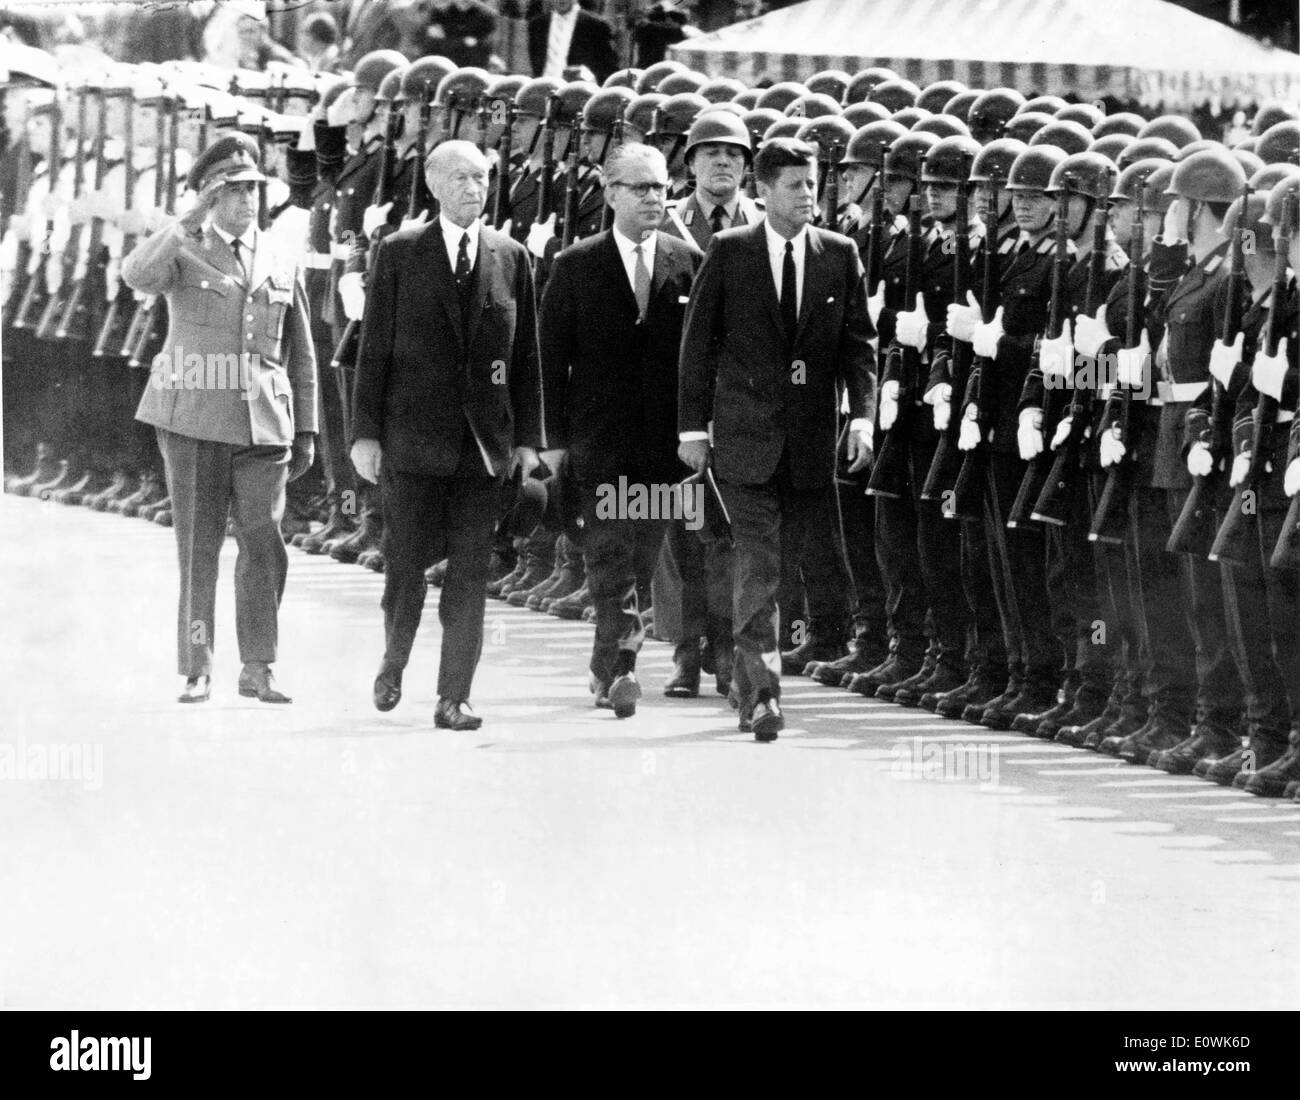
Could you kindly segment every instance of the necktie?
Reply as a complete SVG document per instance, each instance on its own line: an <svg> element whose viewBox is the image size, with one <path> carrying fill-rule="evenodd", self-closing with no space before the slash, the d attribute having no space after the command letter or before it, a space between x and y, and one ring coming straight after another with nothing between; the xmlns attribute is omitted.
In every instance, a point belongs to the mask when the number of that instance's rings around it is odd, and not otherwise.
<svg viewBox="0 0 1300 1100"><path fill-rule="evenodd" d="M721 231L726 227L723 222L724 214L724 209L720 206L715 206L711 216L711 232L715 234Z"/></svg>
<svg viewBox="0 0 1300 1100"><path fill-rule="evenodd" d="M234 238L231 242L231 246L235 260L244 281L247 282L248 277L248 273L242 257L241 247L242 243L240 239Z"/></svg>
<svg viewBox="0 0 1300 1100"><path fill-rule="evenodd" d="M636 257L633 288L638 308L638 321L644 321L648 308L650 298L651 278L649 270L646 264L642 245L638 244L633 250Z"/></svg>
<svg viewBox="0 0 1300 1100"><path fill-rule="evenodd" d="M793 342L797 324L797 302L796 273L792 242L787 241L785 245L780 296L780 312L788 344Z"/></svg>
<svg viewBox="0 0 1300 1100"><path fill-rule="evenodd" d="M463 310L466 306L468 298L471 270L468 253L469 235L466 231L462 236L460 241L455 269L455 279Z"/></svg>

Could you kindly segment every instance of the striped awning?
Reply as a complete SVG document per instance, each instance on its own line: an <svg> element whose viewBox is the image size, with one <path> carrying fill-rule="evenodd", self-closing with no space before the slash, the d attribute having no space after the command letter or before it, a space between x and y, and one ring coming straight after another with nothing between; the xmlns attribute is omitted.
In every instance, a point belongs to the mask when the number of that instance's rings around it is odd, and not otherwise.
<svg viewBox="0 0 1300 1100"><path fill-rule="evenodd" d="M957 79L979 89L1006 85L1028 93L1067 95L1091 101L1107 95L1170 109L1188 109L1209 102L1230 106L1268 99L1300 102L1300 55L1266 46L1237 31L1162 0L809 0L672 46L670 55L709 75L735 76L744 81L801 79L827 67L853 71L875 65L884 65L923 86L938 79Z"/></svg>

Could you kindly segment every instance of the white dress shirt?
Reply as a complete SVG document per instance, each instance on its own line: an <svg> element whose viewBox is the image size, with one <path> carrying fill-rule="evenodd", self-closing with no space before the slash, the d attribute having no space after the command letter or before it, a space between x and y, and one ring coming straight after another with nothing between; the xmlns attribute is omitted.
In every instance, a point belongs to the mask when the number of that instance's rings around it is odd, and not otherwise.
<svg viewBox="0 0 1300 1100"><path fill-rule="evenodd" d="M241 252L239 258L243 265L247 277L251 277L252 260L256 243L256 231L255 226L251 225L239 238L241 246ZM214 223L212 227L217 234L228 246L232 246L235 237Z"/></svg>
<svg viewBox="0 0 1300 1100"><path fill-rule="evenodd" d="M579 5L575 3L566 14L551 11L548 33L546 56L542 76L558 79L562 79L578 17Z"/></svg>
<svg viewBox="0 0 1300 1100"><path fill-rule="evenodd" d="M475 268L481 222L477 218L471 222L469 227L463 228L450 221L441 212L438 218L451 267L454 273L462 237L467 233L470 237L467 249L470 268Z"/></svg>
<svg viewBox="0 0 1300 1100"><path fill-rule="evenodd" d="M652 232L641 242L634 241L625 235L615 227L613 231L613 238L619 251L630 285L635 293L635 271L637 259L634 249L640 243L646 267L653 277L657 233Z"/></svg>

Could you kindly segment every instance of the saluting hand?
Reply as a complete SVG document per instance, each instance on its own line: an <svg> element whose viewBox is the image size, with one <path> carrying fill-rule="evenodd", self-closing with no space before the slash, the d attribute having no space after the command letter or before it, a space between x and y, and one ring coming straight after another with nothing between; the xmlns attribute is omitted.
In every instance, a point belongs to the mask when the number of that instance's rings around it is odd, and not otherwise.
<svg viewBox="0 0 1300 1100"><path fill-rule="evenodd" d="M198 232L201 228L206 217L215 204L218 195L225 182L220 179L214 179L206 184L199 193L194 205L189 211L180 218L180 225L188 232Z"/></svg>

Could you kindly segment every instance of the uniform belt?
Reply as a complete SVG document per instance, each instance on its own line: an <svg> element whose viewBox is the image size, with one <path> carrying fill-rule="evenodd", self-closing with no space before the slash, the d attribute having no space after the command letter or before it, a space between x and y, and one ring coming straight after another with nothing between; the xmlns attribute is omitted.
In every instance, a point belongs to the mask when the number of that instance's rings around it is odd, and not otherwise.
<svg viewBox="0 0 1300 1100"><path fill-rule="evenodd" d="M1172 383L1165 381L1158 381L1156 387L1155 396L1151 403L1187 403L1196 399L1206 388L1207 382Z"/></svg>
<svg viewBox="0 0 1300 1100"><path fill-rule="evenodd" d="M304 262L304 266L310 269L323 270L327 270L331 267L332 259L330 253L307 252Z"/></svg>
<svg viewBox="0 0 1300 1100"><path fill-rule="evenodd" d="M346 242L331 242L329 255L335 260L343 261L347 261L351 254L352 247L350 243Z"/></svg>

